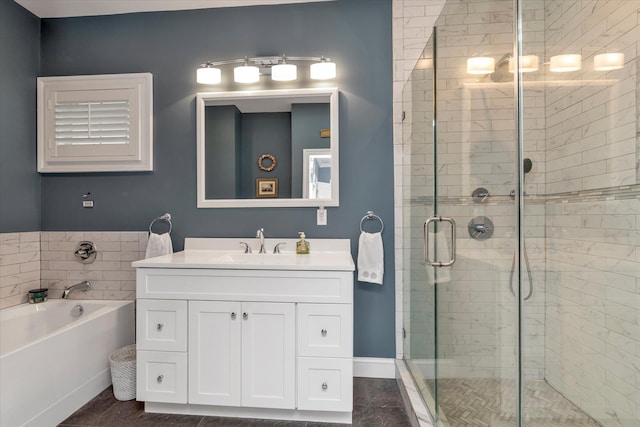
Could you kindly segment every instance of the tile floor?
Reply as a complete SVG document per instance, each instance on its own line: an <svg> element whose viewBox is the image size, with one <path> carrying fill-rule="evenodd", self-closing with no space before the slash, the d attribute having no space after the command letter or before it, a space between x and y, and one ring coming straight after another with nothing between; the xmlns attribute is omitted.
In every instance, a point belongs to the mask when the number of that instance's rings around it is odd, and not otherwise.
<svg viewBox="0 0 640 427"><path fill-rule="evenodd" d="M131 426L154 427L175 426L198 427L242 427L247 426L314 427L343 426L340 424L329 424L323 423L258 420L181 415L149 414L144 412L142 403L134 400L122 402L115 399L111 387L109 387L61 423L59 427L97 427L108 426L127 427ZM399 427L410 426L408 418L395 380L387 379L354 378L354 399L353 426L364 427Z"/></svg>
<svg viewBox="0 0 640 427"><path fill-rule="evenodd" d="M449 427L491 426L496 427L514 427L518 425L515 417L517 393L515 381L501 379L483 378L445 378L438 381L439 404L446 417ZM524 396L524 425L528 427L600 427L601 425L590 417L561 394L544 381L527 381Z"/></svg>

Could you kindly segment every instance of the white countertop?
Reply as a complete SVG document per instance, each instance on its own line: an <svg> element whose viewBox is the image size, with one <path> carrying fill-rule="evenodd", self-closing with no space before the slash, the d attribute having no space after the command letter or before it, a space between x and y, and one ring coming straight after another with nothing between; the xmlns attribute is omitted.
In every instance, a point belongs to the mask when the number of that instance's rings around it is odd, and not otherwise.
<svg viewBox="0 0 640 427"><path fill-rule="evenodd" d="M307 239L311 245L310 254L300 255L295 253L295 239L265 239L265 247L268 253L260 254L257 239L228 238L220 239L189 239L185 239L185 250L168 255L133 262L132 266L138 268L183 268L206 269L281 270L354 271L355 267L350 251L350 244L349 239ZM241 248L240 241L246 242L251 245L253 252L246 254ZM272 254L275 243L285 242L280 254Z"/></svg>

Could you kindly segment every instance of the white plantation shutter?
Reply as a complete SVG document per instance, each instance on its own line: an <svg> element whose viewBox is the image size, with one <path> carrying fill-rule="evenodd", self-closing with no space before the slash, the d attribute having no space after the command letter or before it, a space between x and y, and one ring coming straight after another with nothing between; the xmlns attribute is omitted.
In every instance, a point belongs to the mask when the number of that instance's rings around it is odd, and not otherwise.
<svg viewBox="0 0 640 427"><path fill-rule="evenodd" d="M91 172L152 170L152 83L150 74L117 75L38 78L38 171L43 172Z"/></svg>
<svg viewBox="0 0 640 427"><path fill-rule="evenodd" d="M55 105L55 145L79 145L96 144L100 145L119 144L130 144L130 109L128 100L114 100L116 101L78 102L63 102Z"/></svg>

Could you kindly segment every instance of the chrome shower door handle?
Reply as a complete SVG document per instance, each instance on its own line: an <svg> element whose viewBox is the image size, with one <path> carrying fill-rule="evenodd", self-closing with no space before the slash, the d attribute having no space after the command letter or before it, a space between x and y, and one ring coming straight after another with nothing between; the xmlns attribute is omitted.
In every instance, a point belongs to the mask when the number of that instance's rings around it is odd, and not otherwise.
<svg viewBox="0 0 640 427"><path fill-rule="evenodd" d="M456 226L455 221L451 218L436 216L432 216L424 224L423 231L424 259L427 264L434 267L444 267L453 265L456 259ZM451 244L449 257L449 261L437 261L430 258L429 231L429 225L433 222L448 222L451 226Z"/></svg>

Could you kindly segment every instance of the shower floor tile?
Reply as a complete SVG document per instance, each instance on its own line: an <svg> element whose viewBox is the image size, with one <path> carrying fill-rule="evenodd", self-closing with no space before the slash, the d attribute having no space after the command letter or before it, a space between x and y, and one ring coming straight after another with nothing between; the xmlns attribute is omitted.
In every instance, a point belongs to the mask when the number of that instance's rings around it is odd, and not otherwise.
<svg viewBox="0 0 640 427"><path fill-rule="evenodd" d="M514 427L518 425L514 416L516 405L517 393L515 381L509 380L474 378L450 378L438 380L438 387L439 405L446 418L448 427L468 427L475 426L498 427ZM601 425L590 417L544 381L529 381L526 388L524 402L525 414L523 426L528 427L601 427Z"/></svg>

